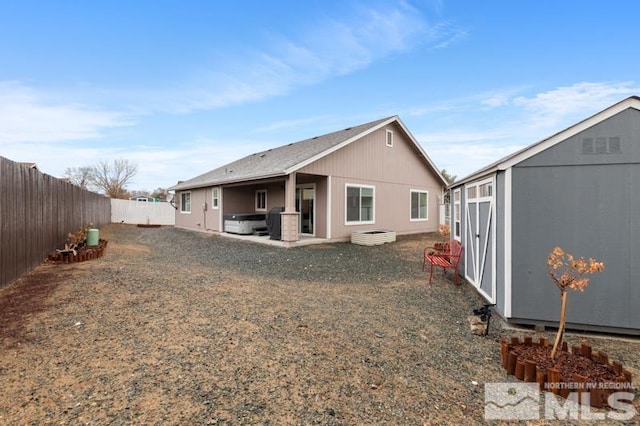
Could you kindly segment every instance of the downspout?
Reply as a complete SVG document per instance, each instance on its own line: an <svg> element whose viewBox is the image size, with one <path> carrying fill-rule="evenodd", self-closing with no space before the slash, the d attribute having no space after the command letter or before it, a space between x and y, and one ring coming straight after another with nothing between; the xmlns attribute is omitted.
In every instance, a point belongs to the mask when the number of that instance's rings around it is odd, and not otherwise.
<svg viewBox="0 0 640 426"><path fill-rule="evenodd" d="M332 225L331 215L332 211L332 178L330 174L327 178L326 204L327 205L326 212L326 237L329 241L331 239L332 233L331 229Z"/></svg>
<svg viewBox="0 0 640 426"><path fill-rule="evenodd" d="M219 196L218 207L218 232L222 232L224 231L223 226L223 215L224 203L223 190L222 186L219 186L218 192Z"/></svg>
<svg viewBox="0 0 640 426"><path fill-rule="evenodd" d="M202 204L203 218L203 228L206 232L207 228L206 218L207 206L207 190L205 187L204 194L204 203Z"/></svg>

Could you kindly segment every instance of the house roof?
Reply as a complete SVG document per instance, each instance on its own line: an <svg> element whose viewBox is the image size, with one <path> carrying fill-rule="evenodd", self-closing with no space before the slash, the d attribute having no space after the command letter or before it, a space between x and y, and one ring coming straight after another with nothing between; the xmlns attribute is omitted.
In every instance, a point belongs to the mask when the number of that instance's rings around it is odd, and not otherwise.
<svg viewBox="0 0 640 426"><path fill-rule="evenodd" d="M181 190L192 189L216 185L234 183L287 175L304 167L366 135L394 122L399 124L420 153L445 185L446 181L414 137L409 132L397 115L378 120L319 136L255 153L195 177L172 186L169 190Z"/></svg>
<svg viewBox="0 0 640 426"><path fill-rule="evenodd" d="M555 134L502 158L451 184L447 188L452 188L498 171L505 170L571 137L629 108L640 110L640 96L631 96L595 114L590 117Z"/></svg>

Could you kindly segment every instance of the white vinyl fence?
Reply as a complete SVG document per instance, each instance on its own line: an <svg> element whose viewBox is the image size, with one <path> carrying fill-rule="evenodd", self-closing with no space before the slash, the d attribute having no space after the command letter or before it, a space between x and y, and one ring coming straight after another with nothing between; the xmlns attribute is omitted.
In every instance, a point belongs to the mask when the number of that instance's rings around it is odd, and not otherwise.
<svg viewBox="0 0 640 426"><path fill-rule="evenodd" d="M146 202L129 200L111 199L111 222L114 223L162 225L175 225L175 209L169 202Z"/></svg>
<svg viewBox="0 0 640 426"><path fill-rule="evenodd" d="M448 204L439 204L439 224L450 223L450 204L446 203Z"/></svg>

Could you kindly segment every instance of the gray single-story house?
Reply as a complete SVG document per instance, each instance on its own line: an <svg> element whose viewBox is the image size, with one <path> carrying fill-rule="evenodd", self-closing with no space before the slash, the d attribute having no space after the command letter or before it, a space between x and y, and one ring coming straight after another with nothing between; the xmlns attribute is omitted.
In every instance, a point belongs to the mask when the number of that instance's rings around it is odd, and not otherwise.
<svg viewBox="0 0 640 426"><path fill-rule="evenodd" d="M558 246L578 257L594 258L605 263L605 271L591 276L589 286L582 292L569 292L566 324L575 329L640 335L640 164L640 98L634 95L554 135L502 159L450 185L452 213L451 218L452 237L464 245L464 259L460 261L459 272L489 302L496 304L495 310L509 322L525 324L558 325L560 310L559 291L547 273L546 259L553 247Z"/></svg>
<svg viewBox="0 0 640 426"><path fill-rule="evenodd" d="M447 182L399 117L393 116L256 153L245 157L173 186L170 190L175 191L176 209L176 227L213 232L244 232L260 222L260 218L280 208L281 242L289 246L312 240L319 242L347 241L354 231L384 230L404 234L438 231L439 209Z"/></svg>

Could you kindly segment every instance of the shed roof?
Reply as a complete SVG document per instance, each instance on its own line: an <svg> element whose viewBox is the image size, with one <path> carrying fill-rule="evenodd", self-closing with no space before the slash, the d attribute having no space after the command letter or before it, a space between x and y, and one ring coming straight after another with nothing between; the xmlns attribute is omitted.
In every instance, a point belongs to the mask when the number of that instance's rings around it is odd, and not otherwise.
<svg viewBox="0 0 640 426"><path fill-rule="evenodd" d="M399 124L445 186L446 181L422 148L396 115L334 132L259 152L249 155L203 174L177 184L168 189L173 190L185 190L223 184L234 183L287 175L341 148L362 137L396 121Z"/></svg>
<svg viewBox="0 0 640 426"><path fill-rule="evenodd" d="M504 157L449 185L450 188L472 181L500 170L505 170L581 132L629 108L640 110L640 96L631 96L559 132L555 134Z"/></svg>

